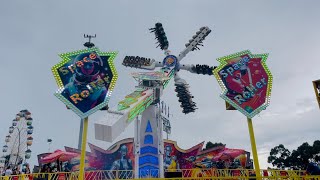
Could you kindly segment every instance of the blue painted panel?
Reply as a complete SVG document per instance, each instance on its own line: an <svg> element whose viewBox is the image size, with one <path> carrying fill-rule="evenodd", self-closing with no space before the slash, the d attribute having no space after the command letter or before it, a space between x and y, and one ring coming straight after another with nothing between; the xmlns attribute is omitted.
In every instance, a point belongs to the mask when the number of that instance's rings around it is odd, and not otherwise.
<svg viewBox="0 0 320 180"><path fill-rule="evenodd" d="M146 156L139 157L139 166L143 165L144 164L148 163L156 165L160 164L159 163L158 158L157 156L149 155L144 155Z"/></svg>
<svg viewBox="0 0 320 180"><path fill-rule="evenodd" d="M159 170L158 168L154 166L148 166L150 165L146 166L145 166L141 168L139 168L139 177L142 178L152 177L157 178L159 177Z"/></svg>
<svg viewBox="0 0 320 180"><path fill-rule="evenodd" d="M144 144L153 144L153 136L151 135L145 135L144 142Z"/></svg>
<svg viewBox="0 0 320 180"><path fill-rule="evenodd" d="M142 155L148 153L154 154L157 155L158 153L158 149L154 147L148 146L144 146L146 147L142 147L140 153Z"/></svg>
<svg viewBox="0 0 320 180"><path fill-rule="evenodd" d="M145 132L152 132L152 128L149 120L148 121Z"/></svg>

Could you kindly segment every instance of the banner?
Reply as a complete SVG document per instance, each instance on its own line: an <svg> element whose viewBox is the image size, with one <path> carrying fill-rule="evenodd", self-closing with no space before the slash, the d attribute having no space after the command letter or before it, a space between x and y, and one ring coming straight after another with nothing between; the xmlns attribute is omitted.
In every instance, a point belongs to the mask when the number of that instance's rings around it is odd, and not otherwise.
<svg viewBox="0 0 320 180"><path fill-rule="evenodd" d="M269 54L257 54L253 55L250 51L247 50L217 59L220 63L219 67L214 70L214 74L219 84L223 90L221 97L235 108L241 112L249 118L253 118L257 114L263 110L269 105L271 93L272 81L272 76L265 62Z"/></svg>
<svg viewBox="0 0 320 180"><path fill-rule="evenodd" d="M246 168L248 165L248 160L250 157L246 151L241 149L230 149L223 146L219 146L211 148L202 151L203 143L199 143L191 148L185 150L178 147L177 142L169 140L164 140L164 146L163 165L166 172L183 172L183 177L201 177L198 175L212 177L212 174L206 170L211 169L222 169L227 168L231 169ZM120 174L126 173L130 176L135 167L135 159L133 138L128 138L117 142L111 146L107 151L90 143L91 154L87 152L86 160L87 158L87 163L86 170L116 170ZM71 171L77 171L79 166L78 158L71 159L72 164ZM66 152L75 152L80 154L80 150L66 147ZM139 159L140 163L146 163ZM151 161L153 159L147 159Z"/></svg>
<svg viewBox="0 0 320 180"><path fill-rule="evenodd" d="M113 61L117 53L115 52L102 52L97 48L91 48L62 54L60 56L63 60L52 68L53 73L59 87L59 89L55 94L66 106L72 110L82 118L84 118L106 106L117 79L117 73L113 63Z"/></svg>

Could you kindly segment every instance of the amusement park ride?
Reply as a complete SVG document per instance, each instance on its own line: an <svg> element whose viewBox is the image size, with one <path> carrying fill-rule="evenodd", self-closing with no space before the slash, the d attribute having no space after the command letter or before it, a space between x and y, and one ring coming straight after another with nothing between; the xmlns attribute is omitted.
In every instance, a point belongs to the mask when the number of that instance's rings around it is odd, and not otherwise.
<svg viewBox="0 0 320 180"><path fill-rule="evenodd" d="M6 136L5 141L6 144L4 145L2 150L3 154L1 158L0 159L0 168L4 169L9 166L12 168L16 168L22 165L22 163L31 157L31 153L30 146L32 145L33 139L32 135L33 131L32 121L33 121L31 114L28 110L21 110L12 121L12 125L9 129L9 134Z"/></svg>
<svg viewBox="0 0 320 180"><path fill-rule="evenodd" d="M101 52L90 40L96 36L84 35L90 41L84 44L88 49L60 54L62 61L52 67L52 71L57 82L59 89L54 95L80 117L83 124L81 147L81 153L79 171L79 179L84 179L88 122L88 117L99 110L107 110L103 117L95 123L95 139L104 141L113 142L134 120L134 140L131 145L131 154L135 156L129 160L125 158L128 149L125 145L120 148L121 159L114 162L110 169L122 169L122 162L126 162L127 169L134 169L134 178L149 176L152 170L152 177L164 177L164 168L173 169L174 163L171 158L172 146L164 148L163 130L169 134L171 130L169 119L162 115L163 106L160 99L170 80L174 79L175 90L183 113L187 114L195 111L197 107L190 92L188 83L179 76L179 70L185 70L197 74L214 75L223 90L221 98L225 100L227 110L237 109L247 117L248 126L256 171L260 171L251 118L263 110L269 105L272 85L272 76L266 65L268 54L253 54L248 50L221 57L216 60L220 63L219 67L204 65L193 65L181 64L181 60L191 51L199 50L199 46L203 46L203 41L211 31L208 27L201 27L185 46L178 56L173 55L169 49L169 43L161 23L156 23L154 27L150 29L155 35L160 49L164 51L165 56L162 61L136 56L125 56L122 65L140 69L149 70L151 72L138 72L132 73L132 77L138 82L135 91L128 95L112 109L107 106L117 79L117 73L113 62L118 52ZM98 160L105 162L110 162L102 158ZM153 71L158 67L160 71ZM111 153L103 150L102 154L106 152ZM164 151L167 157L164 158ZM134 158L134 165L131 164ZM103 166L97 168L107 168Z"/></svg>
<svg viewBox="0 0 320 180"><path fill-rule="evenodd" d="M182 112L186 114L193 112L197 109L188 88L188 83L177 74L181 70L186 70L192 73L207 75L213 75L213 69L216 67L211 67L207 65L190 65L180 64L181 61L190 51L199 50L199 46L203 46L202 43L205 38L212 31L207 27L201 27L199 31L193 36L185 46L186 48L177 56L173 55L169 49L169 43L161 23L156 23L154 28L150 28L152 34L153 32L158 42L158 47L164 51L165 57L162 61L157 61L153 59L136 56L126 56L122 64L126 66L142 69L150 70L153 72L132 73L133 77L138 83L134 92L126 96L124 100L119 102L117 107L113 108L113 110L109 109L107 114L100 120L95 123L95 136L97 140L111 142L121 134L131 122L135 121L134 145L135 155L135 177L138 178L140 173L144 170L159 170L159 176L164 177L163 162L164 144L162 134L163 126L163 121L168 122L165 118L161 117L160 102L160 98L169 81L173 78L175 83L175 90L181 104ZM161 71L152 71L159 67Z"/></svg>

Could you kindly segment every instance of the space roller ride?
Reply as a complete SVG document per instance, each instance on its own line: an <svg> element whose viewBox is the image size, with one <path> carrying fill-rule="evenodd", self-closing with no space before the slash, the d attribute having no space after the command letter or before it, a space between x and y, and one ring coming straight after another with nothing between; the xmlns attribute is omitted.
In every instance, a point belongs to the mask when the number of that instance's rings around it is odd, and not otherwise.
<svg viewBox="0 0 320 180"><path fill-rule="evenodd" d="M154 33L158 43L158 47L164 51L165 57L162 61L157 61L153 59L136 56L126 56L123 61L122 65L136 68L149 70L152 72L132 73L133 77L138 83L134 92L126 96L124 100L119 102L117 107L109 109L105 116L95 123L95 135L96 139L111 142L121 134L131 122L135 121L135 133L134 137L135 151L135 178L143 177L145 171L158 171L151 176L158 177L163 177L164 173L163 164L163 154L162 121L160 107L160 98L169 81L173 78L175 85L175 90L181 104L182 112L186 114L193 112L197 109L195 103L192 99L193 97L189 91L187 82L179 76L179 70L185 70L197 74L212 75L215 67L206 65L189 65L180 63L183 58L191 51L199 50L199 46L203 46L203 41L211 31L208 27L201 27L191 39L185 45L185 49L176 57L169 49L169 43L165 32L161 23L156 23L154 27L149 30ZM159 67L161 71L152 71Z"/></svg>

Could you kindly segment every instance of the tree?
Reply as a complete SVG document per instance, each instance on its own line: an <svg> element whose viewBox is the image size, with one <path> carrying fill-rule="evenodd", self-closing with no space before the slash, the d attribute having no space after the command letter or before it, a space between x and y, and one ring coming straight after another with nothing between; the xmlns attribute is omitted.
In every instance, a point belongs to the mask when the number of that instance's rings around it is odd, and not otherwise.
<svg viewBox="0 0 320 180"><path fill-rule="evenodd" d="M268 163L272 163L272 165L278 168L283 169L287 168L292 169L303 169L305 170L308 166L309 162L316 162L314 163L320 162L320 140L315 140L312 146L310 145L306 142L301 145L295 150L293 150L290 154L290 151L284 147L285 146L281 144L271 149L270 154L268 158Z"/></svg>
<svg viewBox="0 0 320 180"><path fill-rule="evenodd" d="M217 147L222 146L224 146L227 145L220 142L218 144L217 142L215 143L210 142L212 141L208 141L206 144L205 149L202 150L205 150Z"/></svg>
<svg viewBox="0 0 320 180"><path fill-rule="evenodd" d="M316 140L315 142L314 140L313 147L314 153L313 151L314 157L312 158L316 161L314 162L320 162L320 141L318 140Z"/></svg>
<svg viewBox="0 0 320 180"><path fill-rule="evenodd" d="M288 158L289 158L291 154L289 150L284 147L285 146L281 144L271 149L270 154L270 156L268 158L268 163L272 163L272 165L277 167L278 168L283 169L289 166Z"/></svg>
<svg viewBox="0 0 320 180"><path fill-rule="evenodd" d="M310 161L311 162L316 162L315 158L314 160L315 155L315 151L316 152L314 147L309 145L307 142L306 142L301 145L295 150L293 150L291 155L288 159L290 163L290 165L289 167L293 169L306 169Z"/></svg>

